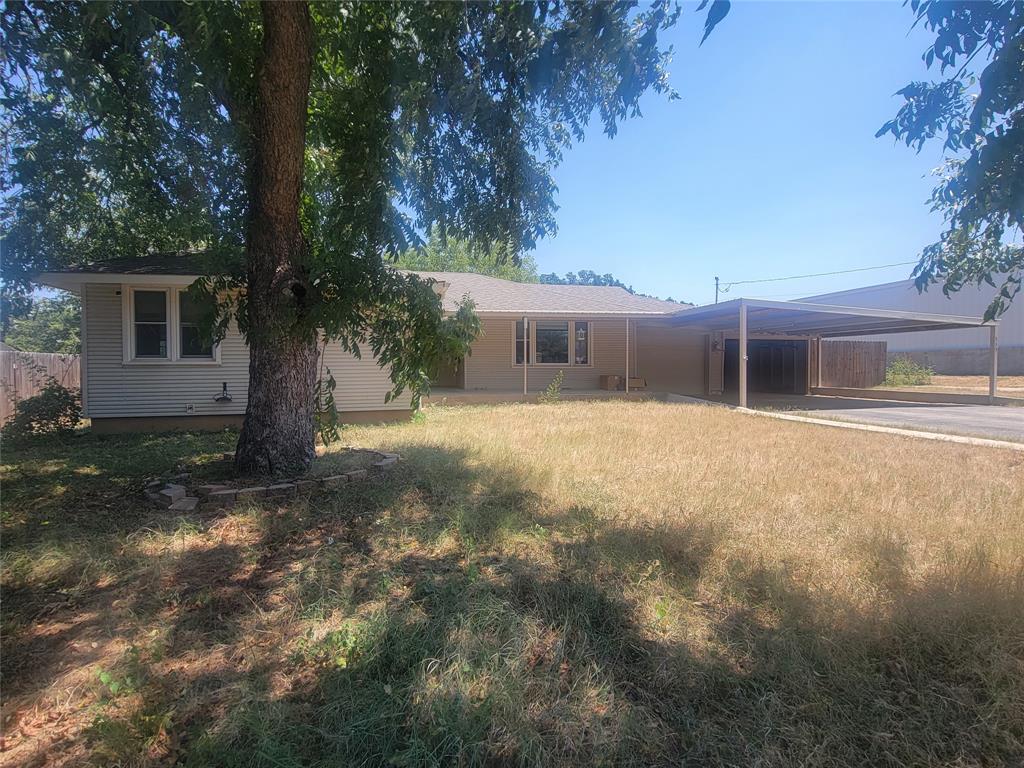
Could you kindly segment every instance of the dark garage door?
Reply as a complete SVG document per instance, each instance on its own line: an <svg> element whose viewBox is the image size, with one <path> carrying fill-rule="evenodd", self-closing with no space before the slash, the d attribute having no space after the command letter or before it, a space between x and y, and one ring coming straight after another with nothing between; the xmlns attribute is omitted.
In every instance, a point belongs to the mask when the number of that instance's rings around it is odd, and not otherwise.
<svg viewBox="0 0 1024 768"><path fill-rule="evenodd" d="M807 341L752 340L748 342L748 390L754 392L783 393L805 393L807 378ZM725 388L727 392L738 392L739 382L739 340L730 339L725 342Z"/></svg>

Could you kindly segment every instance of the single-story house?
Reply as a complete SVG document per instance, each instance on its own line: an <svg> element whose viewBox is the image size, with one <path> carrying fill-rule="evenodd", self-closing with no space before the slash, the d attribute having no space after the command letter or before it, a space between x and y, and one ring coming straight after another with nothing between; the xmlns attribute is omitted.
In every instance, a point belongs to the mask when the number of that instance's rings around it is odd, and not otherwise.
<svg viewBox="0 0 1024 768"><path fill-rule="evenodd" d="M974 316L982 316L996 294L991 286L968 285L947 297L938 284L923 292L918 291L912 279L898 281L808 297L800 301L813 303ZM989 370L989 333L984 328L962 328L925 334L913 333L899 333L876 339L886 341L888 357L906 356L932 368L939 374L987 374ZM1024 375L1024 294L1014 301L999 320L999 353L1000 373L1004 375ZM876 340L866 336L864 340Z"/></svg>
<svg viewBox="0 0 1024 768"><path fill-rule="evenodd" d="M474 273L420 272L435 282L447 312L465 295L473 297L483 330L467 358L439 374L432 398L459 397L461 402L531 399L544 390L561 370L563 391L568 397L635 396L642 392L718 398L732 394L744 406L749 392L807 393L821 380L817 367L822 339L872 333L984 326L980 318L741 299L702 308L635 295L621 288L517 283ZM77 293L82 299L82 408L95 430L110 432L175 428L215 428L240 423L246 410L249 360L245 340L233 326L219 345L204 347L197 329L198 312L185 290L201 273L192 257L182 254L116 261L39 275L40 283ZM388 375L369 354L359 360L336 345L327 345L325 362L337 380L335 396L343 421L362 422L407 418L410 413L410 398L384 402L391 385ZM747 365L740 365L740 349L746 350Z"/></svg>

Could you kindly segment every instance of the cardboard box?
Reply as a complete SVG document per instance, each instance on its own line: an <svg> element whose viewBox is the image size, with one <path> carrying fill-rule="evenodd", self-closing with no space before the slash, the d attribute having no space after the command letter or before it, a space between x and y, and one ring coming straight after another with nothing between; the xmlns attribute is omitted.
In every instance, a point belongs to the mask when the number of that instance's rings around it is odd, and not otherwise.
<svg viewBox="0 0 1024 768"><path fill-rule="evenodd" d="M603 390L613 391L623 388L622 377L617 375L601 375L599 378L599 387Z"/></svg>

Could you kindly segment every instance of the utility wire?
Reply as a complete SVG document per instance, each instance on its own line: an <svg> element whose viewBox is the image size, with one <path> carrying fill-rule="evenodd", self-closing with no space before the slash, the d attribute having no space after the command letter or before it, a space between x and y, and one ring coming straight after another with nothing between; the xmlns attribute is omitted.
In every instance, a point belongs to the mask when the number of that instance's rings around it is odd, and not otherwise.
<svg viewBox="0 0 1024 768"><path fill-rule="evenodd" d="M720 291L724 293L729 291L730 288L736 285L784 281L798 279L854 273L888 268L898 266L902 266L917 263L917 260L908 261L875 266L858 268L828 272L782 277L735 281L722 284Z"/></svg>

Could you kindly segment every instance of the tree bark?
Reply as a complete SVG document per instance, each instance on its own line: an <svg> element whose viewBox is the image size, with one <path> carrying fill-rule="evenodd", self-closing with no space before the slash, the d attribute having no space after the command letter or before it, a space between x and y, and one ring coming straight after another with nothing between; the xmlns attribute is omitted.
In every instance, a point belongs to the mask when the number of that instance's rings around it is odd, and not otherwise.
<svg viewBox="0 0 1024 768"><path fill-rule="evenodd" d="M262 58L258 72L254 110L249 183L250 205L246 238L247 282L245 317L250 358L248 404L234 463L238 473L268 475L307 470L314 457L314 393L317 371L317 342L315 329L307 327L305 300L308 294L308 247L301 228L299 212L303 178L305 139L312 56L312 33L308 7L305 2L268 2L261 5L263 24Z"/></svg>

